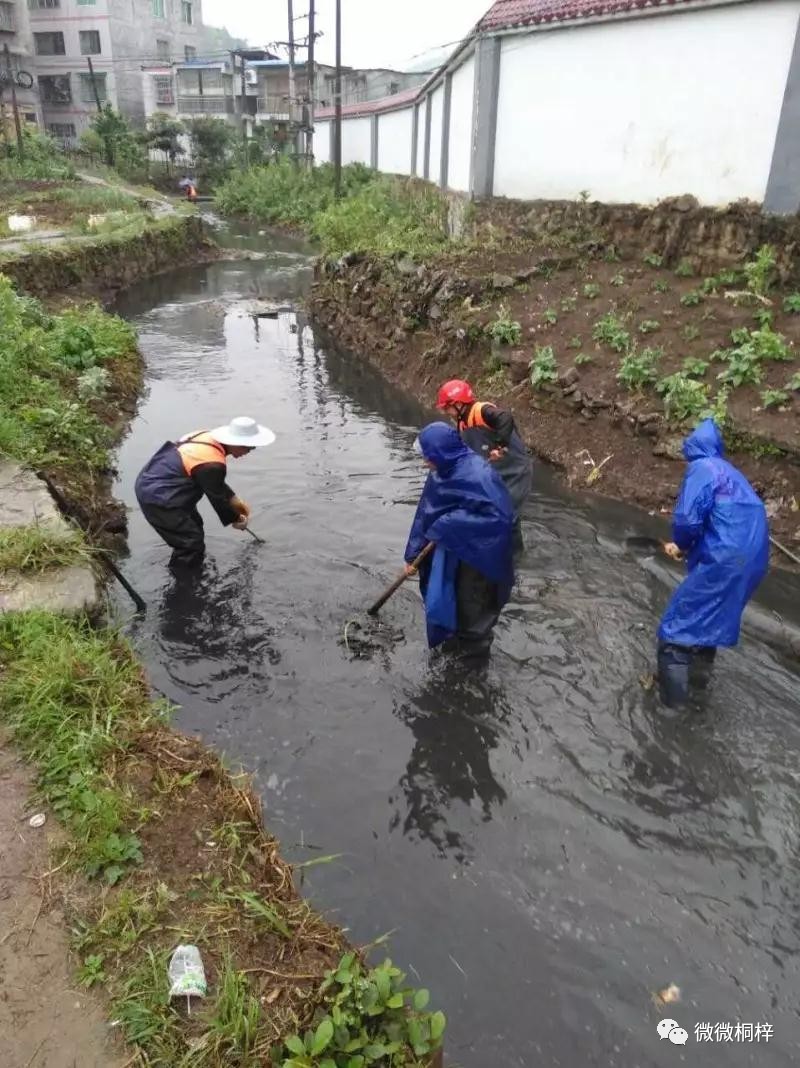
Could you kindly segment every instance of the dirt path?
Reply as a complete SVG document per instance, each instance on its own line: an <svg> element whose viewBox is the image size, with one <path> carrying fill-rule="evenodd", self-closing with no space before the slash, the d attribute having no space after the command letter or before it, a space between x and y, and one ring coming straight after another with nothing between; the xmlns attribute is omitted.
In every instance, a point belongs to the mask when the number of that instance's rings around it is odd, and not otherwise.
<svg viewBox="0 0 800 1068"><path fill-rule="evenodd" d="M4 738L0 737L0 1064L5 1068L122 1068L127 1058L112 1044L103 1012L96 1000L78 987L69 955L68 935L63 914L54 904L42 903L39 876L49 869L50 822L39 831L28 827L31 775L8 746Z"/></svg>

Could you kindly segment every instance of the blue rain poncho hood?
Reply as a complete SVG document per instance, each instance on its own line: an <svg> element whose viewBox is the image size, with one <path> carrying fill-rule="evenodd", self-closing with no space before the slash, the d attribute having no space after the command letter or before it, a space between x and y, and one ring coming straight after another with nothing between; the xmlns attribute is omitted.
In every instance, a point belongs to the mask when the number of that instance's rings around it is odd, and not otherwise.
<svg viewBox="0 0 800 1068"><path fill-rule="evenodd" d="M498 587L500 605L507 601L514 580L512 534L514 510L511 499L501 479L489 464L470 450L453 427L438 421L425 428L418 438L421 454L437 466L426 481L412 526L405 554L406 562L412 562L429 541L436 543L436 550L420 571L421 592L425 601L429 646L434 647L455 634L457 629L456 575L459 562L469 564Z"/></svg>
<svg viewBox="0 0 800 1068"><path fill-rule="evenodd" d="M687 556L688 577L675 593L661 622L659 637L661 641L688 647L732 646L738 642L744 608L767 572L769 559L769 532L764 505L744 475L724 458L724 443L719 429L711 419L703 421L685 441L683 449L688 465L673 516L673 540Z"/></svg>

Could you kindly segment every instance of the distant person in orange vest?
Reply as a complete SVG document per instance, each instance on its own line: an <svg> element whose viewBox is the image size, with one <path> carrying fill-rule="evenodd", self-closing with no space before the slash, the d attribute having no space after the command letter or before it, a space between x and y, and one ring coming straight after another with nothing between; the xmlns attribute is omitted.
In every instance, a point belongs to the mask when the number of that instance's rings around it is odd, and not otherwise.
<svg viewBox="0 0 800 1068"><path fill-rule="evenodd" d="M529 451L518 433L512 413L490 402L477 401L470 383L462 380L451 380L442 385L437 398L437 407L452 419L465 444L492 464L505 483L515 509L514 539L517 549L523 548L521 526L521 510L530 493L532 485L532 462Z"/></svg>
<svg viewBox="0 0 800 1068"><path fill-rule="evenodd" d="M183 176L178 185L180 189L184 192L186 197L190 202L195 203L197 199L197 190L196 183L187 176Z"/></svg>
<svg viewBox="0 0 800 1068"><path fill-rule="evenodd" d="M275 440L274 432L247 417L237 417L229 424L210 431L191 434L174 442L166 442L149 460L137 477L135 491L142 512L152 527L173 550L171 565L194 567L201 565L205 552L203 520L196 508L200 500L206 496L223 524L238 530L245 530L250 514L250 507L235 494L226 482L228 457L239 458L248 454L255 448L272 444Z"/></svg>

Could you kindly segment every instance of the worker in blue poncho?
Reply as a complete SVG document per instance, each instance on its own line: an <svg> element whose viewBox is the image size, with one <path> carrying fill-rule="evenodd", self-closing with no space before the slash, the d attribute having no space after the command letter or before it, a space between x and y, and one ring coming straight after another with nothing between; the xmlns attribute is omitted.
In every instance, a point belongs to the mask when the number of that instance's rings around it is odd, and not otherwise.
<svg viewBox="0 0 800 1068"><path fill-rule="evenodd" d="M672 708L687 703L691 673L701 685L707 682L717 648L734 646L738 643L742 615L746 605L769 570L769 533L765 507L744 475L724 459L722 435L711 419L702 422L682 446L688 466L673 517L673 542L664 547L677 560L685 553L689 575L673 595L659 628L658 668L661 697Z"/></svg>
<svg viewBox="0 0 800 1068"><path fill-rule="evenodd" d="M417 509L405 553L407 574L413 574L411 563L430 541L437 547L420 568L420 586L425 605L429 647L441 647L466 658L488 656L499 614L509 597L514 580L512 554L514 507L502 480L489 464L465 445L456 429L440 421L423 429L415 446L431 469Z"/></svg>

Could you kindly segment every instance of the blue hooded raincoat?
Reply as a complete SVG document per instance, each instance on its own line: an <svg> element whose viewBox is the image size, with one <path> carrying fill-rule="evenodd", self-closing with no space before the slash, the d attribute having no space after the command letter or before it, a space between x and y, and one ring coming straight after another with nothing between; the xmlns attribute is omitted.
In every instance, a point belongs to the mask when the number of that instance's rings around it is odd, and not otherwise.
<svg viewBox="0 0 800 1068"><path fill-rule="evenodd" d="M429 647L433 648L457 633L456 577L459 561L471 565L498 587L498 609L508 601L513 583L513 504L501 478L486 462L465 445L457 431L446 423L436 422L421 431L419 440L423 455L437 466L426 481L412 526L405 554L405 561L411 563L430 540L436 544L436 550L420 569L420 586L425 605Z"/></svg>
<svg viewBox="0 0 800 1068"><path fill-rule="evenodd" d="M725 460L722 437L715 423L710 419L703 422L685 441L683 451L689 464L673 517L673 541L687 554L688 576L672 597L660 626L659 639L663 642L689 647L735 646L739 639L741 619L745 606L767 573L769 562L769 532L764 505L742 473Z"/></svg>

